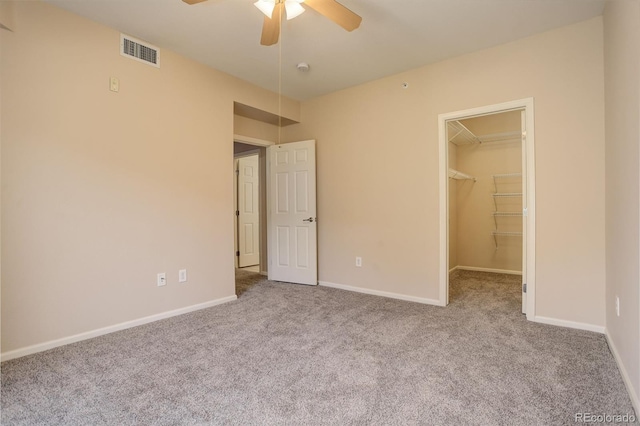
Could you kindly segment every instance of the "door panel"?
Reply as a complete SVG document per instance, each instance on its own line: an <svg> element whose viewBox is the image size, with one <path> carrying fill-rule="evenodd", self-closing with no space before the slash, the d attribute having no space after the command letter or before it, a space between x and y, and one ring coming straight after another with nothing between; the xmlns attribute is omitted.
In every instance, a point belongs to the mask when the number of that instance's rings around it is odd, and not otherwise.
<svg viewBox="0 0 640 426"><path fill-rule="evenodd" d="M313 285L317 285L317 239L315 153L315 141L304 141L271 146L267 150L269 165L269 188L268 203L269 239L269 280Z"/></svg>
<svg viewBox="0 0 640 426"><path fill-rule="evenodd" d="M243 157L238 160L238 249L239 253L238 264L239 267L245 267L259 264L259 182L258 155Z"/></svg>

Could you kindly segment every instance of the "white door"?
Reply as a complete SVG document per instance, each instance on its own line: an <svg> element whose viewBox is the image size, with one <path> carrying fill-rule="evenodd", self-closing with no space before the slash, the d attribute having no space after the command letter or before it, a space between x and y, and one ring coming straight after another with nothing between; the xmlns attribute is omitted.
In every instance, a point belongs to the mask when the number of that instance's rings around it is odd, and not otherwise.
<svg viewBox="0 0 640 426"><path fill-rule="evenodd" d="M259 264L259 185L258 155L243 157L238 160L238 206L237 210L238 222L238 267L247 267Z"/></svg>
<svg viewBox="0 0 640 426"><path fill-rule="evenodd" d="M268 255L269 261L268 276L270 280L312 285L317 285L317 234L315 140L304 141L270 146L267 148L269 187L267 202L268 214Z"/></svg>
<svg viewBox="0 0 640 426"><path fill-rule="evenodd" d="M522 313L526 315L527 297L526 289L527 277L527 219L528 208L527 185L527 163L526 130L526 111L522 109L521 114L522 147L521 145L522 157L522 206L523 210L522 221Z"/></svg>

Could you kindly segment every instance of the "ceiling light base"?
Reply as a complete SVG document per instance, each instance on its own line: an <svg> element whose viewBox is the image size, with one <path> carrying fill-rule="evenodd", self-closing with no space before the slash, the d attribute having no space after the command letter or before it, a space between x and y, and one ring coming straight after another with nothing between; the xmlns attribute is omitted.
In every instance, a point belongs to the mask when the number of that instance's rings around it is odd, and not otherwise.
<svg viewBox="0 0 640 426"><path fill-rule="evenodd" d="M310 66L309 64L305 62L302 62L297 64L297 69L302 72L307 72L310 70Z"/></svg>

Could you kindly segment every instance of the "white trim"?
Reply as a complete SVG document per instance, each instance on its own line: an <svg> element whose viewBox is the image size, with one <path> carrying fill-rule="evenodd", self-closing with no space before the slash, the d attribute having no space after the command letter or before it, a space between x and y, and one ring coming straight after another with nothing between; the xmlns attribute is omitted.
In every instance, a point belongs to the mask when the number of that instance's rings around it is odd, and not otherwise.
<svg viewBox="0 0 640 426"><path fill-rule="evenodd" d="M438 299L431 299L388 292L340 284L323 281L319 281L318 285L333 288L372 295L384 297L406 301L439 306L443 306Z"/></svg>
<svg viewBox="0 0 640 426"><path fill-rule="evenodd" d="M207 308L236 300L238 296L235 295L206 302L141 318L74 335L18 349L0 354L0 359L2 362L13 359L33 354L51 349L73 343L134 327L176 316Z"/></svg>
<svg viewBox="0 0 640 426"><path fill-rule="evenodd" d="M466 266L456 266L449 271L460 270L495 273L514 275L522 275L522 271L509 270L489 268L476 267Z"/></svg>
<svg viewBox="0 0 640 426"><path fill-rule="evenodd" d="M236 134L234 134L234 142L244 143L246 144L264 147L268 146L275 145L275 142L267 140Z"/></svg>
<svg viewBox="0 0 640 426"><path fill-rule="evenodd" d="M527 173L527 210L528 216L526 233L527 237L527 257L526 261L527 281L527 319L532 321L535 317L535 235L535 156L534 143L535 139L534 110L534 98L527 98L513 101L443 114L439 114L438 118L439 138L439 201L440 251L439 284L439 305L447 306L448 302L448 289L449 285L448 274L448 209L448 165L446 131L446 124L447 120L475 117L514 110L525 110L527 131L526 139Z"/></svg>
<svg viewBox="0 0 640 426"><path fill-rule="evenodd" d="M264 276L268 276L268 271L262 270L261 272L260 270L260 275Z"/></svg>
<svg viewBox="0 0 640 426"><path fill-rule="evenodd" d="M446 127L446 121L441 113L438 118L439 122L439 202L439 212L440 247L439 290L439 304L446 307L449 303L449 276L448 272L449 258L449 229L448 225L449 201L449 184L448 171L449 167L448 152L448 142L446 136L447 132Z"/></svg>
<svg viewBox="0 0 640 426"><path fill-rule="evenodd" d="M552 318L539 316L535 316L533 319L527 318L531 321L538 323L550 325L570 328L594 332L602 334L606 333L605 332L605 327L596 325L571 321Z"/></svg>
<svg viewBox="0 0 640 426"><path fill-rule="evenodd" d="M629 396L634 407L636 413L640 414L640 400L639 396L635 391L633 387L631 379L629 376L628 372L625 368L621 358L618 351L609 334L608 329L605 329L605 337L616 362L628 392Z"/></svg>

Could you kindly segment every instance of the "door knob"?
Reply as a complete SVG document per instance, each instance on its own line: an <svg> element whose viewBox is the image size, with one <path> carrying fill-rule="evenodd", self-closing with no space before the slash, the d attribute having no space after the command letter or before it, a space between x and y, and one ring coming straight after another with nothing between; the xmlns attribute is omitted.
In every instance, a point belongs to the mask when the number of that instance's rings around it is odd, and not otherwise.
<svg viewBox="0 0 640 426"><path fill-rule="evenodd" d="M316 220L312 217L311 217L307 219L303 219L303 221L312 223Z"/></svg>

